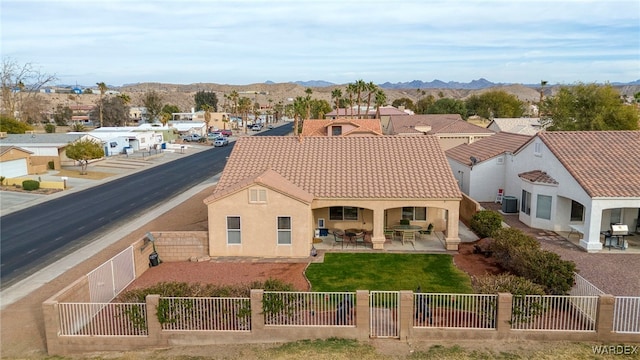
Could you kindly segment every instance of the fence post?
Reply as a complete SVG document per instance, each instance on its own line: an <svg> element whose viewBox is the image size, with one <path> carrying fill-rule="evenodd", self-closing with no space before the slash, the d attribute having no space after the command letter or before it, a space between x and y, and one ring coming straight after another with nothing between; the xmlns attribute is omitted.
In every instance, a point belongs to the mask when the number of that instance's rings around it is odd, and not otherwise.
<svg viewBox="0 0 640 360"><path fill-rule="evenodd" d="M262 303L264 294L264 290L260 289L251 289L250 294L251 318L251 330L252 334L257 335L261 335L264 331L265 327L265 323L264 316L262 312Z"/></svg>
<svg viewBox="0 0 640 360"><path fill-rule="evenodd" d="M496 320L496 329L498 334L498 338L503 339L508 338L511 330L512 303L512 294L508 293L498 293L497 303Z"/></svg>
<svg viewBox="0 0 640 360"><path fill-rule="evenodd" d="M615 296L608 294L604 294L599 296L596 316L596 331L598 340L601 341L607 342L611 340L613 329L614 312L615 300Z"/></svg>
<svg viewBox="0 0 640 360"><path fill-rule="evenodd" d="M369 337L370 313L369 290L356 290L356 309L355 313L356 315L355 322L357 334L357 338L361 340L367 340Z"/></svg>
<svg viewBox="0 0 640 360"><path fill-rule="evenodd" d="M58 335L61 331L60 327L59 310L57 301L45 301L42 305L44 319L46 344L47 348L47 353L50 355L64 355L63 347L60 343L60 339Z"/></svg>
<svg viewBox="0 0 640 360"><path fill-rule="evenodd" d="M152 343L157 345L161 345L162 339L162 326L159 320L158 321L157 310L159 305L160 295L155 294L151 294L146 296L145 300L146 304L146 308L147 326L148 336Z"/></svg>
<svg viewBox="0 0 640 360"><path fill-rule="evenodd" d="M404 290L400 292L400 302L398 312L399 312L397 321L399 322L399 336L400 340L409 340L411 335L412 335L411 330L413 327L413 292L411 291Z"/></svg>

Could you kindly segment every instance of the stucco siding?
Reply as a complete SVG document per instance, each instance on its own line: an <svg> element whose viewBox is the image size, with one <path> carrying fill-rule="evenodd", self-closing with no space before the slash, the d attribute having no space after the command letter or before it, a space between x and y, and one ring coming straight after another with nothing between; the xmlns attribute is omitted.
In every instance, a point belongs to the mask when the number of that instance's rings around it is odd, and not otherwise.
<svg viewBox="0 0 640 360"><path fill-rule="evenodd" d="M309 255L315 226L312 222L311 212L309 205L270 189L259 186L252 186L208 205L210 256L284 257L304 257ZM277 240L277 217L291 217L292 244L288 245L278 245ZM241 244L228 244L226 216L240 216ZM267 203L249 203L249 189L267 189Z"/></svg>

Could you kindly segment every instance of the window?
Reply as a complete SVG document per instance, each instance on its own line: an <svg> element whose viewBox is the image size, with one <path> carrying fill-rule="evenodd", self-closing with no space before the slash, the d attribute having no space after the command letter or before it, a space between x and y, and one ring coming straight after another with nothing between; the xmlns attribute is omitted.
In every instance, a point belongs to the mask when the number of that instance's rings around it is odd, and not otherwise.
<svg viewBox="0 0 640 360"><path fill-rule="evenodd" d="M318 221L318 228L325 228L325 219L323 218L319 218Z"/></svg>
<svg viewBox="0 0 640 360"><path fill-rule="evenodd" d="M240 217L230 216L227 219L227 244L241 244L241 234L240 221Z"/></svg>
<svg viewBox="0 0 640 360"><path fill-rule="evenodd" d="M584 206L581 204L577 202L572 200L571 206L571 210L570 221L582 222L584 219Z"/></svg>
<svg viewBox="0 0 640 360"><path fill-rule="evenodd" d="M403 207L402 210L402 219L407 219L413 221L426 221L427 216L426 215L426 207Z"/></svg>
<svg viewBox="0 0 640 360"><path fill-rule="evenodd" d="M618 224L621 223L621 218L622 220L621 213L622 213L621 208L613 208L615 209L611 209L610 222L610 223L614 224Z"/></svg>
<svg viewBox="0 0 640 360"><path fill-rule="evenodd" d="M249 192L249 202L252 203L266 203L267 199L266 198L266 189L250 189Z"/></svg>
<svg viewBox="0 0 640 360"><path fill-rule="evenodd" d="M535 142L534 145L534 155L537 156L541 156L542 154L542 144L539 142Z"/></svg>
<svg viewBox="0 0 640 360"><path fill-rule="evenodd" d="M110 148L114 148L117 147L118 143L117 145L117 142L110 142Z"/></svg>
<svg viewBox="0 0 640 360"><path fill-rule="evenodd" d="M338 136L342 135L342 127L340 126L333 126L331 127L332 131L332 135L334 136Z"/></svg>
<svg viewBox="0 0 640 360"><path fill-rule="evenodd" d="M526 190L522 190L521 208L521 212L523 212L528 215L530 215L531 197L531 193L527 192Z"/></svg>
<svg viewBox="0 0 640 360"><path fill-rule="evenodd" d="M277 217L277 226L278 230L277 237L278 245L291 245L291 217Z"/></svg>
<svg viewBox="0 0 640 360"><path fill-rule="evenodd" d="M330 220L358 220L358 207L330 207L330 212L329 214Z"/></svg>
<svg viewBox="0 0 640 360"><path fill-rule="evenodd" d="M551 213L552 197L545 195L538 195L537 198L536 217L538 218L550 220L551 218Z"/></svg>

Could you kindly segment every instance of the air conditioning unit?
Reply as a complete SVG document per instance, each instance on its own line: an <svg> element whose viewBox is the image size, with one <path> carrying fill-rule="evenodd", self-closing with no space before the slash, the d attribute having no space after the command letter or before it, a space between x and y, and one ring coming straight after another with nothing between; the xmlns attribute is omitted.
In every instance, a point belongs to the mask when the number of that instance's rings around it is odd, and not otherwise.
<svg viewBox="0 0 640 360"><path fill-rule="evenodd" d="M517 213L518 211L518 200L516 197L512 196L504 196L502 200L502 212L505 213Z"/></svg>

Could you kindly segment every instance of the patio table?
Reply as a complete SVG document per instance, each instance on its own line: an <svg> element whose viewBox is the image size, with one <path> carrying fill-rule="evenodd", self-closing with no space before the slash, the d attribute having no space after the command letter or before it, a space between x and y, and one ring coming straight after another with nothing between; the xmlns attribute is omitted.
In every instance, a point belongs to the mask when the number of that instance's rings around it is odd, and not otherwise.
<svg viewBox="0 0 640 360"><path fill-rule="evenodd" d="M415 233L418 232L423 229L421 226L415 225L396 225L391 228L396 232L400 232L403 233L402 239L403 238L404 240L404 233L407 232L411 232ZM404 245L404 241L403 239L403 243Z"/></svg>

